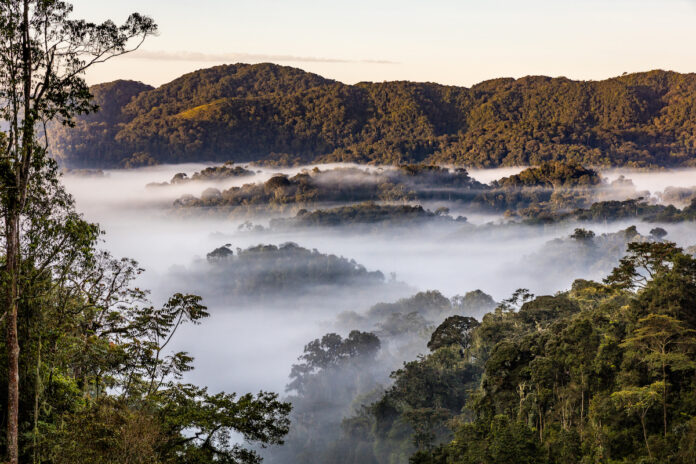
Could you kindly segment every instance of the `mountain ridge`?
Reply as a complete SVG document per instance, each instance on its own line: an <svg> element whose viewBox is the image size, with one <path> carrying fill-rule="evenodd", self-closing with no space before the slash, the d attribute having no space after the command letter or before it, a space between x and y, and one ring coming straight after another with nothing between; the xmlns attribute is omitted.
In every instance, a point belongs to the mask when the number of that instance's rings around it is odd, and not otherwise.
<svg viewBox="0 0 696 464"><path fill-rule="evenodd" d="M696 165L696 75L657 70L625 75L599 81L579 81L561 77L534 76L492 79L467 87L405 81L365 82L349 85L292 67L264 63L224 65L191 72L157 88L131 81L116 81L91 87L102 112L78 118L73 129L52 125L49 132L56 157L69 167L111 167L127 165L205 161L263 161L284 164L324 161L349 161L388 164L421 162L486 167L540 163L547 160L572 161L594 166L679 167Z"/></svg>

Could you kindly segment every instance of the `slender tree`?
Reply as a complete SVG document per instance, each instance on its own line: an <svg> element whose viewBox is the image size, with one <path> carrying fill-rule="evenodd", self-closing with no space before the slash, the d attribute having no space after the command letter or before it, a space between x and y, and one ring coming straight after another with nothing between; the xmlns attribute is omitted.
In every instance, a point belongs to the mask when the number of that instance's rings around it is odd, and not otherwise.
<svg viewBox="0 0 696 464"><path fill-rule="evenodd" d="M7 451L8 463L18 463L19 371L19 355L20 349L17 330L18 304L21 297L20 284L22 223L27 213L27 200L32 178L40 175L47 156L48 139L45 135L45 123L57 119L70 126L73 116L96 109L90 99L90 93L84 78L85 71L92 66L138 48L146 37L156 32L156 26L150 18L133 13L121 27L110 21L98 24L72 18L72 4L57 0L0 0L0 126L2 133L0 140L0 180L5 260L2 272L2 293L8 360ZM43 144L38 140L44 134Z"/></svg>
<svg viewBox="0 0 696 464"><path fill-rule="evenodd" d="M652 384L642 387L631 387L612 393L611 397L614 402L628 413L637 415L641 424L646 449L650 458L652 459L652 452L649 445L646 423L646 417L648 413L658 401L664 390L664 384L661 382L656 382Z"/></svg>

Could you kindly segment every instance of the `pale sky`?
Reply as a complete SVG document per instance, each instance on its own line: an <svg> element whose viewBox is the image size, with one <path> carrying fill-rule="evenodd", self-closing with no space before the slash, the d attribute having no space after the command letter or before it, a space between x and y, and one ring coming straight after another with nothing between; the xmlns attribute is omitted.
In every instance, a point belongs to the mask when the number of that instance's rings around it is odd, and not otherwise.
<svg viewBox="0 0 696 464"><path fill-rule="evenodd" d="M139 52L98 67L87 76L90 84L118 79L133 79L157 86L193 70L225 63L245 62L249 63L270 62L297 67L347 83L393 80L431 81L447 84L470 86L485 79L531 75L565 76L574 79L601 79L630 72L664 69L686 72L696 71L696 0L354 0L117 0L73 0L75 16L93 20L113 19L121 23L133 10L152 16L159 25L159 35L149 39Z"/></svg>

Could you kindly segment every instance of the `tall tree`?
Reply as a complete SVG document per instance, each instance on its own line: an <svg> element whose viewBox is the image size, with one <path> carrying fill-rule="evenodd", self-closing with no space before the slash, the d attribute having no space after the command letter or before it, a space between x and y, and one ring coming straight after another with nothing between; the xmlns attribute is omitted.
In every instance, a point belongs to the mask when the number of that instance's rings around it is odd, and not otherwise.
<svg viewBox="0 0 696 464"><path fill-rule="evenodd" d="M696 368L696 364L693 360L691 352L696 344L695 330L689 329L682 321L667 315L657 314L651 314L639 320L638 325L632 336L626 339L621 345L629 349L634 350L641 354L645 363L653 370L658 371L662 385L663 433L667 437L668 424L667 403L668 371L689 370Z"/></svg>
<svg viewBox="0 0 696 464"><path fill-rule="evenodd" d="M460 347L462 354L470 348L472 335L472 331L481 324L475 318L464 316L455 315L447 318L439 325L433 333L430 340L426 346L433 351L445 346L456 345Z"/></svg>
<svg viewBox="0 0 696 464"><path fill-rule="evenodd" d="M641 424L646 449L650 458L652 459L652 452L649 443L646 424L646 417L651 408L658 402L664 390L664 384L661 382L657 382L643 387L629 387L615 392L611 394L612 400L629 414L634 414L638 416Z"/></svg>
<svg viewBox="0 0 696 464"><path fill-rule="evenodd" d="M621 259L619 264L603 282L617 289L642 289L658 275L669 270L682 250L671 242L630 242L627 247L627 256Z"/></svg>
<svg viewBox="0 0 696 464"><path fill-rule="evenodd" d="M71 18L73 8L70 3L58 0L0 0L0 122L3 132L0 141L0 181L2 206L5 261L2 271L2 287L8 359L7 452L9 464L18 463L19 371L19 344L17 328L19 302L22 297L20 287L22 224L27 212L28 191L33 177L42 175L47 153L47 138L42 145L38 137L48 121L59 119L66 124L71 124L73 116L95 110L84 77L85 71L92 66L136 49L146 37L156 32L156 24L149 18L133 13L121 27L109 20L99 24Z"/></svg>

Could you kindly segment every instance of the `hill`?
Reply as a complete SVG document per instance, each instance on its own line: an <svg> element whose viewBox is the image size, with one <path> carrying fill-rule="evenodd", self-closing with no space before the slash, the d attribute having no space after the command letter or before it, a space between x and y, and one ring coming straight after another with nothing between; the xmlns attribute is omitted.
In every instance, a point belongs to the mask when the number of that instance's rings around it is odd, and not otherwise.
<svg viewBox="0 0 696 464"><path fill-rule="evenodd" d="M572 161L593 166L692 166L696 164L696 75L659 71L626 75L602 81L583 81L537 76L514 79L495 79L467 88L426 83L398 82L343 84L298 69L270 64L234 64L196 71L155 89L140 83L121 81L95 86L91 89L102 112L79 119L76 128L52 126L50 134L55 153L69 167L96 167L201 161L265 161L287 164L314 161L347 161L385 163L449 163L484 167L531 164L552 160Z"/></svg>

